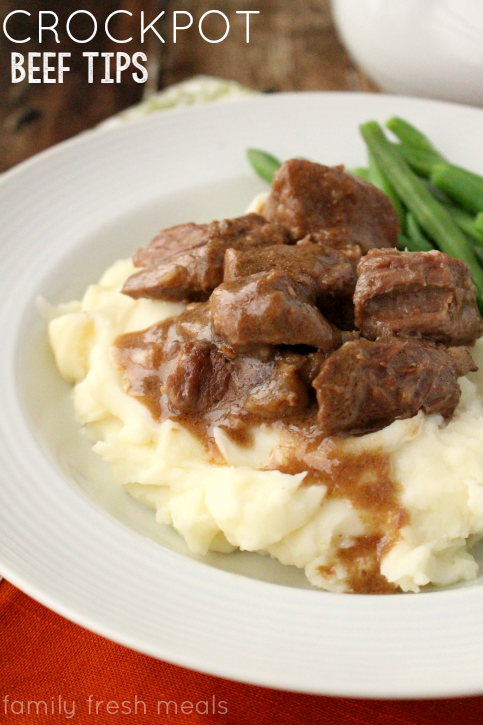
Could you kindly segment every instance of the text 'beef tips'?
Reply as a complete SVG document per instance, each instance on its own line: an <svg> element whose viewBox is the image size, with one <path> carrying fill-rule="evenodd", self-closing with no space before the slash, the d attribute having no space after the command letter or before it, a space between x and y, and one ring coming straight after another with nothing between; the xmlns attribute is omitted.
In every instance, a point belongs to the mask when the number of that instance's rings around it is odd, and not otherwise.
<svg viewBox="0 0 483 725"><path fill-rule="evenodd" d="M448 345L458 345L471 343L483 333L482 321L477 307L476 290L471 280L471 274L466 264L439 251L421 252L403 252L387 250L371 250L358 264L358 280L354 296L356 324L364 337L373 340L384 335L405 334L420 335Z"/></svg>
<svg viewBox="0 0 483 725"><path fill-rule="evenodd" d="M320 353L302 355L265 346L260 346L245 354L236 355L213 331L209 303L191 304L181 315L161 322L144 331L125 334L116 339L112 349L113 362L122 370L126 391L141 400L158 420L166 416L190 416L194 421L201 416L207 427L232 419L242 421L244 417L269 418L281 418L299 413L308 407L311 396L311 384L323 359Z"/></svg>
<svg viewBox="0 0 483 725"><path fill-rule="evenodd" d="M374 186L344 171L344 166L329 167L303 160L294 159L284 163L275 174L271 192L264 209L264 214L267 218L288 228L295 239L299 240L311 233L324 232L326 244L331 244L331 229L336 242L334 246L340 246L342 232L344 246L348 243L360 245L364 255L370 248L396 247L399 228L397 216L388 197Z"/></svg>
<svg viewBox="0 0 483 725"><path fill-rule="evenodd" d="M281 245L292 242L289 233L277 224L271 223L258 214L249 214L238 218L212 222L207 225L199 225L187 224L169 229L157 236L145 250L138 250L134 259L136 264L147 264L146 268L128 279L123 288L123 292L134 298L146 297L174 301L204 301L223 280L223 268L224 256L227 249L236 249L243 250L275 244ZM178 254L174 252L178 239Z"/></svg>
<svg viewBox="0 0 483 725"><path fill-rule="evenodd" d="M431 342L409 338L392 338L380 339L374 342L362 339L347 343L327 358L313 384L316 390L319 405L318 424L327 435L346 433L364 433L383 428L395 420L413 417L420 410L427 414L440 414L446 419L452 415L459 401L461 393L457 378L477 369L470 355L465 348L446 348Z"/></svg>

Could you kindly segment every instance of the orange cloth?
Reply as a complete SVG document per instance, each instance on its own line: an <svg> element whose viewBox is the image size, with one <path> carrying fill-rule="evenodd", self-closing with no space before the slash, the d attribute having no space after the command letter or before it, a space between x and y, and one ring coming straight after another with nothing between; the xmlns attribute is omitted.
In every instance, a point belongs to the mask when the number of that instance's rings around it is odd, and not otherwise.
<svg viewBox="0 0 483 725"><path fill-rule="evenodd" d="M78 725L133 723L149 725L156 723L250 725L434 725L466 724L475 725L483 723L483 697L428 701L395 701L355 700L302 695L245 685L194 672L136 653L89 632L57 615L31 599L4 580L0 585L0 723L46 724L72 722Z"/></svg>

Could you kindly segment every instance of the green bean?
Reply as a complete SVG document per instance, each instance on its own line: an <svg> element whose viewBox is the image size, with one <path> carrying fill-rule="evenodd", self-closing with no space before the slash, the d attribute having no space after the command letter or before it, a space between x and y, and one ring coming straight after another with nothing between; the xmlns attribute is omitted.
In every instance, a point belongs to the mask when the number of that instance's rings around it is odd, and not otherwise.
<svg viewBox="0 0 483 725"><path fill-rule="evenodd" d="M396 144L399 151L410 167L419 175L429 178L435 166L441 162L441 158L438 154L404 143Z"/></svg>
<svg viewBox="0 0 483 725"><path fill-rule="evenodd" d="M435 166L430 177L432 183L447 194L453 200L469 212L475 214L483 211L483 177L456 166L445 163L440 163Z"/></svg>
<svg viewBox="0 0 483 725"><path fill-rule="evenodd" d="M385 124L400 140L402 142L419 150L429 152L438 157L440 161L444 161L444 158L425 135L408 122L398 117L393 117Z"/></svg>
<svg viewBox="0 0 483 725"><path fill-rule="evenodd" d="M398 249L401 251L408 251L413 252L428 251L425 249L421 249L419 245L413 241L414 240L410 237L401 233L400 233L398 237Z"/></svg>
<svg viewBox="0 0 483 725"><path fill-rule="evenodd" d="M471 246L444 206L434 198L421 180L414 174L395 147L388 140L379 124L375 120L362 125L360 129L365 141L381 169L388 178L400 198L426 234L436 242L441 250L465 262L470 269L474 283L478 292L479 300L483 305L483 270L480 266Z"/></svg>
<svg viewBox="0 0 483 725"><path fill-rule="evenodd" d="M397 240L397 247L402 253L407 251L412 252L417 252L417 249L412 249L413 241L411 238L401 232L399 232Z"/></svg>
<svg viewBox="0 0 483 725"><path fill-rule="evenodd" d="M253 168L260 177L270 183L272 183L274 173L279 169L282 164L278 159L264 151L257 149L249 149L246 151L248 160Z"/></svg>
<svg viewBox="0 0 483 725"><path fill-rule="evenodd" d="M433 196L441 203L447 207L452 205L451 201L447 195L433 184L427 179L422 179L423 183Z"/></svg>
<svg viewBox="0 0 483 725"><path fill-rule="evenodd" d="M353 169L352 168L351 173L354 175L360 178L365 181L370 181L370 172L368 168L361 167L357 167Z"/></svg>
<svg viewBox="0 0 483 725"><path fill-rule="evenodd" d="M474 244L473 247L474 252L480 263L483 267L483 248L479 246L476 244Z"/></svg>
<svg viewBox="0 0 483 725"><path fill-rule="evenodd" d="M376 186L388 196L397 215L401 231L404 231L405 227L405 215L403 207L400 200L389 181L380 168L373 154L369 150L368 154L369 166L369 181Z"/></svg>
<svg viewBox="0 0 483 725"><path fill-rule="evenodd" d="M422 232L414 216L411 212L408 212L406 216L406 224L407 232L412 244L412 247L411 251L430 251L435 248Z"/></svg>
<svg viewBox="0 0 483 725"><path fill-rule="evenodd" d="M479 244L483 249L483 224L480 229L478 223L478 217L474 217L458 207L451 206L447 206L447 208L454 221L465 234L470 237ZM483 222L483 213L481 216Z"/></svg>
<svg viewBox="0 0 483 725"><path fill-rule="evenodd" d="M409 248L412 246L412 241L408 236L401 232L398 235L398 239L397 248L401 251L407 251L405 250L413 251L413 250Z"/></svg>
<svg viewBox="0 0 483 725"><path fill-rule="evenodd" d="M481 213L478 213L474 221L475 230L482 234L483 234L483 213L479 212Z"/></svg>

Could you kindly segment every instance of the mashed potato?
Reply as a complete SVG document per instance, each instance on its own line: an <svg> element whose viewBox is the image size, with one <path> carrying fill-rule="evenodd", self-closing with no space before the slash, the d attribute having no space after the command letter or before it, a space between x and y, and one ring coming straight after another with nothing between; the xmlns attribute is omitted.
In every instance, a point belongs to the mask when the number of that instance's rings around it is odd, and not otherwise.
<svg viewBox="0 0 483 725"><path fill-rule="evenodd" d="M114 263L97 285L89 286L81 302L59 307L49 325L49 338L60 374L74 385L73 396L76 415L95 443L94 450L111 465L114 477L128 492L155 511L158 523L171 525L184 537L191 550L199 555L211 551L229 553L237 548L271 555L285 564L303 568L311 584L328 590L347 591L347 573L340 553L366 532L365 523L348 499L327 498L325 486L304 484L305 473L294 475L266 469L281 447L279 436L268 424L255 429L253 447L241 448L219 428L214 432L223 465L216 465L208 459L204 446L176 421L156 422L143 404L124 392L120 372L110 360L110 347L117 335L144 329L185 309L183 304L132 298L119 293L124 282L135 270L130 259ZM390 455L392 479L400 484L401 505L409 513L409 523L401 529L399 539L381 559L381 574L404 591L418 592L426 584L446 585L477 577L479 567L467 549L468 538L473 543L483 536L483 337L471 352L481 371L461 379L462 397L453 419L446 425L440 417L420 414L413 419L398 421L376 433L345 441L346 450L356 453L381 449Z"/></svg>

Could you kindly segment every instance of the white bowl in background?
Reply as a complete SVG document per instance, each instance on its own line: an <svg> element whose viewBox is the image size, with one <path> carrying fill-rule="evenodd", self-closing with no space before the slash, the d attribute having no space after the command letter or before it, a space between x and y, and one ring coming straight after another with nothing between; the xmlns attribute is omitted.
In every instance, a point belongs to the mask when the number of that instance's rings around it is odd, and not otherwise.
<svg viewBox="0 0 483 725"><path fill-rule="evenodd" d="M332 0L334 18L342 39L355 61L383 90L406 95L422 96L483 106L483 0Z"/></svg>

